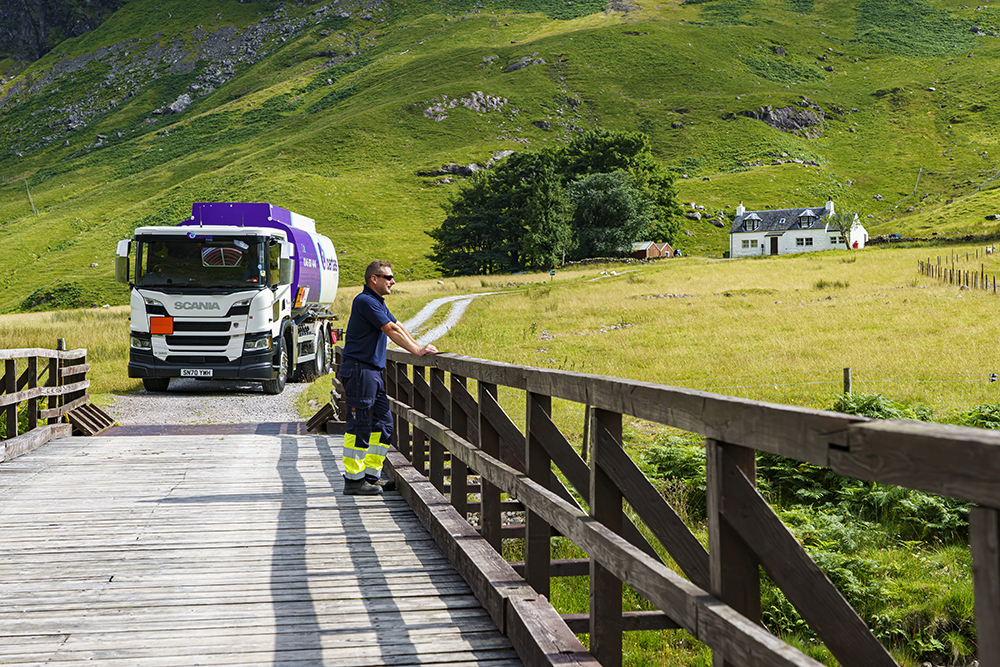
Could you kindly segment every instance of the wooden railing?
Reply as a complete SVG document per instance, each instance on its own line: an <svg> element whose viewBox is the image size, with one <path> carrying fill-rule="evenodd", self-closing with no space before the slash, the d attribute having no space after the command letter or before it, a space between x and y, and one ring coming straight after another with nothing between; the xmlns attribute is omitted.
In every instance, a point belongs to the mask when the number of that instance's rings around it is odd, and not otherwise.
<svg viewBox="0 0 1000 667"><path fill-rule="evenodd" d="M89 399L87 392L89 385L86 374L90 367L86 360L86 350L53 350L26 348L0 350L0 360L3 364L3 374L0 380L0 410L5 416L5 427L0 435L0 462L9 460L35 448L53 438L72 433L72 425L61 422L64 415L86 403ZM21 434L18 420L19 404L26 405L27 426Z"/></svg>
<svg viewBox="0 0 1000 667"><path fill-rule="evenodd" d="M388 457L402 492L528 665L579 664L621 665L624 630L680 627L713 649L715 665L820 665L767 632L761 624L759 572L761 565L842 665L877 667L897 664L754 488L756 449L825 467L851 477L899 485L974 502L970 522L979 660L983 667L1000 664L1000 434L978 429L902 421L873 421L849 415L753 401L637 381L504 364L448 354L421 358L390 350L386 385L396 419L395 450ZM622 422L626 415L700 434L707 438L708 551L623 451ZM588 465L551 421L553 398L588 405L591 452ZM546 601L551 576L590 575L590 614L560 616ZM524 392L526 409L523 434L496 400L499 385ZM669 569L622 509L625 500L686 576ZM549 538L556 533L569 539L590 557L582 561L552 561ZM644 596L659 611L622 613L622 582ZM524 537L524 563L509 564L499 556L503 537ZM502 516L523 509L527 520L520 526L504 526ZM589 632L589 653L572 633ZM576 491L572 494L555 473L553 465ZM467 522L470 512L479 515L478 528Z"/></svg>

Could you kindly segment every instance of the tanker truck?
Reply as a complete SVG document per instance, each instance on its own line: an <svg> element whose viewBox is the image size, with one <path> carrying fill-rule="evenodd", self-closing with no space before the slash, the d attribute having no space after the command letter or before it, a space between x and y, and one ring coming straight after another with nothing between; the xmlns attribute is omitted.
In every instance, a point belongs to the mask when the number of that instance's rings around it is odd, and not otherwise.
<svg viewBox="0 0 1000 667"><path fill-rule="evenodd" d="M338 286L339 272L335 249L330 239L316 232L315 220L267 203L193 203L191 218L174 226L138 227L133 238L119 241L116 250L116 281L130 285L131 320L128 377L141 378L146 391L165 392L172 378L261 381L264 393L279 394L287 382L328 373L333 346L342 331L333 327L337 318L330 310Z"/></svg>

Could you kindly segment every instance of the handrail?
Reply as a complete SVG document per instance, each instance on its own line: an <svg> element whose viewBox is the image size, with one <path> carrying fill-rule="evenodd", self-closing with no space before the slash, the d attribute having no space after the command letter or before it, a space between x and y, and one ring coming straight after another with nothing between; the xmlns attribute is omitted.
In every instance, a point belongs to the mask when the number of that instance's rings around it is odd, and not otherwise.
<svg viewBox="0 0 1000 667"><path fill-rule="evenodd" d="M52 350L37 348L0 349L0 360L3 370L0 380L0 411L5 417L5 427L0 434L0 463L31 450L56 436L69 434L73 428L69 425L60 423L65 415L88 401L87 390L90 384L86 374L90 367L86 360L86 349L66 350ZM27 423L25 431L21 432L18 416L21 404L26 404Z"/></svg>
<svg viewBox="0 0 1000 667"><path fill-rule="evenodd" d="M1000 552L1000 434L982 429L905 421L874 421L862 417L755 401L632 380L508 364L451 354L418 357L391 349L385 378L397 424L395 440L401 462L425 477L442 494L448 494L462 521L473 508L481 513L481 537L499 552L500 537L516 534L501 522L501 491L523 505L528 519L518 532L525 540L524 580L540 595L548 594L549 578L561 570L581 574L578 566L550 561L549 538L555 530L589 554L592 609L585 619L572 619L577 632L590 632L590 652L603 667L621 665L622 631L635 628L680 626L714 650L721 665L816 665L820 664L767 633L761 626L759 568L763 568L842 664L891 665L897 664L757 492L754 451L758 449L829 468L843 475L918 489L978 503L969 516L980 665L1000 666ZM706 436L709 548L706 552L663 498L623 452L622 415L629 415ZM588 466L550 420L553 397L591 406L593 449ZM687 580L663 565L622 511L625 499L686 575ZM634 619L622 614L621 582L645 596L666 617ZM525 391L525 433L504 414L496 399L498 385ZM589 508L585 512L551 470L554 463ZM469 487L468 473L480 475L480 487ZM467 388L468 379L478 382L475 398ZM481 501L469 503L471 491L478 491Z"/></svg>

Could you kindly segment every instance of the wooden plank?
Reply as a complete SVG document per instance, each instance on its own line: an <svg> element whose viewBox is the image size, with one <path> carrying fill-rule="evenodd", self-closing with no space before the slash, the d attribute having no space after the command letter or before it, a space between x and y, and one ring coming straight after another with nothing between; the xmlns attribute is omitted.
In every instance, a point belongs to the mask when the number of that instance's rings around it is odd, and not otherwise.
<svg viewBox="0 0 1000 667"><path fill-rule="evenodd" d="M623 612L620 624L624 632L672 629L680 629L680 627L665 614L660 611L633 611ZM582 614L562 614L562 618L572 632L579 634L588 633L590 625L590 614L580 613Z"/></svg>
<svg viewBox="0 0 1000 667"><path fill-rule="evenodd" d="M62 377L84 374L91 369L90 364L84 363L71 366L65 366L59 369Z"/></svg>
<svg viewBox="0 0 1000 667"><path fill-rule="evenodd" d="M528 587L509 565L446 501L444 497L397 452L391 451L388 457L400 482L400 491L470 586L503 633L510 638L524 664L542 667L554 665L575 665L600 666L566 627L559 615L546 599Z"/></svg>
<svg viewBox="0 0 1000 667"><path fill-rule="evenodd" d="M38 348L18 348L14 349L0 349L0 360L14 359L32 357L56 359L67 359L78 358L86 355L86 349L81 349L66 351L61 351Z"/></svg>
<svg viewBox="0 0 1000 667"><path fill-rule="evenodd" d="M970 535L977 635L977 654L981 667L1000 667L1000 513L997 509L978 506L970 508Z"/></svg>
<svg viewBox="0 0 1000 667"><path fill-rule="evenodd" d="M487 480L483 479L481 483L481 515L482 535L488 544L498 553L502 553L502 544L501 529L502 523L501 510L502 506L500 492L498 488ZM489 457L500 459L500 437L498 431L481 412L478 416L479 446ZM488 400L495 403L497 396L497 389L496 385L483 382L478 382L479 405Z"/></svg>
<svg viewBox="0 0 1000 667"><path fill-rule="evenodd" d="M535 412L532 416L531 425L538 433L540 442L561 472L585 502L589 502L590 494L590 469L573 447L545 413ZM659 556L643 535L623 512L623 536L636 546L658 560ZM619 488L625 488L624 480L611 476L617 480ZM634 463L625 455L628 466L634 469ZM560 494L566 500L566 495ZM639 473L639 477L646 478ZM574 500L574 504L580 505Z"/></svg>
<svg viewBox="0 0 1000 667"><path fill-rule="evenodd" d="M438 354L434 360L439 366L469 378L527 390L657 422L723 441L827 466L829 445L846 446L847 430L850 425L870 421L866 418L731 397L646 382L557 370L504 364L449 354ZM405 359L417 359L409 355Z"/></svg>
<svg viewBox="0 0 1000 667"><path fill-rule="evenodd" d="M84 380L78 382L57 386L44 386L27 389L18 392L8 393L0 395L0 407L7 406L33 398L61 396L76 391L84 390L90 386L90 380Z"/></svg>
<svg viewBox="0 0 1000 667"><path fill-rule="evenodd" d="M118 666L172 665L321 664L350 666L427 664L515 666L521 664L510 644L397 492L378 497L343 496L338 454L341 440L330 436L196 435L64 438L0 467L0 579L0 636L0 663Z"/></svg>
<svg viewBox="0 0 1000 667"><path fill-rule="evenodd" d="M996 482L1000 473L1000 433L984 429L901 420L892 420L852 426L849 430L849 445L846 450L831 449L830 467L840 474L862 479L897 485L974 502L989 507L1000 507L1000 486Z"/></svg>
<svg viewBox="0 0 1000 667"><path fill-rule="evenodd" d="M453 435L442 425L411 411L409 418L448 445L452 453L505 492L516 497L541 515L564 535L661 610L700 641L747 665L774 666L821 667L819 663L781 641L716 598L669 569L551 492L541 488L519 472Z"/></svg>
<svg viewBox="0 0 1000 667"><path fill-rule="evenodd" d="M622 663L622 584L611 569L604 566L600 560L591 554L590 569L590 650L604 667L620 667ZM622 447L622 415L599 409L594 412L593 426L595 431L592 450L590 484L590 518L615 535L621 535L624 522L622 518L623 497L620 490L601 464L606 449Z"/></svg>
<svg viewBox="0 0 1000 667"><path fill-rule="evenodd" d="M26 433L4 441L0 441L0 463L10 461L37 448L53 439L71 435L72 428L71 424L50 424L40 426Z"/></svg>
<svg viewBox="0 0 1000 667"><path fill-rule="evenodd" d="M719 475L723 478L720 508L727 523L751 549L770 576L842 665L869 665L873 667L896 667L896 662L875 638L863 621L802 547L794 536L774 513L747 478L736 458L728 449L718 452Z"/></svg>
<svg viewBox="0 0 1000 667"><path fill-rule="evenodd" d="M546 597L550 595L549 575L551 552L550 542L552 533L551 526L541 517L528 508L526 512L525 527L525 579L535 592ZM528 393L526 399L526 474L540 486L549 489L552 473L551 466L552 462L545 448L532 428L532 424L538 421L540 416L544 415L543 422L551 415L551 399L546 396Z"/></svg>
<svg viewBox="0 0 1000 667"><path fill-rule="evenodd" d="M71 411L84 405L90 400L90 396L87 394L86 394L70 402L54 408L38 410L38 417L41 419L47 419L55 417L61 417L67 414Z"/></svg>

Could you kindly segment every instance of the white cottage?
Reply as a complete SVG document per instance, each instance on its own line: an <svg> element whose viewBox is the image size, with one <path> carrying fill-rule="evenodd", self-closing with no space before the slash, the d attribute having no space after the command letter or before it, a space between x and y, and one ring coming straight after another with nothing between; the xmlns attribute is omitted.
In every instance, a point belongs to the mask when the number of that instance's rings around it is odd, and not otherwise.
<svg viewBox="0 0 1000 667"><path fill-rule="evenodd" d="M846 247L840 231L839 223L834 220L834 202L830 200L822 207L775 210L747 211L741 202L736 211L736 215L730 234L730 258L763 255L777 255L826 250ZM851 248L863 248L868 239L867 233L855 213L852 228L849 235Z"/></svg>

